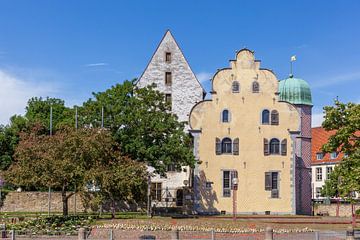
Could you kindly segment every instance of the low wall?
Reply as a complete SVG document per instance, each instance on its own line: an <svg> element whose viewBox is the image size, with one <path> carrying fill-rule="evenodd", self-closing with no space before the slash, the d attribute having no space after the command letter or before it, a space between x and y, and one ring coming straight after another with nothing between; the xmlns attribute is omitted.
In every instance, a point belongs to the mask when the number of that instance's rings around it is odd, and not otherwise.
<svg viewBox="0 0 360 240"><path fill-rule="evenodd" d="M49 198L48 192L9 192L6 197L2 206L0 210L3 212L48 212L48 196ZM68 200L68 208L69 214L75 213L75 205L76 207L76 212L84 212L85 208L81 198L79 194L73 194ZM59 192L51 192L50 211L53 212L62 212L63 207L61 193ZM122 201L115 203L115 207L116 211L138 211L145 208L141 206L135 203L131 204ZM110 212L110 203L106 202L108 203L103 204L102 209L103 212ZM88 212L91 212L91 209L87 209Z"/></svg>
<svg viewBox="0 0 360 240"><path fill-rule="evenodd" d="M314 209L314 215L320 215L318 214L328 213L330 217L331 216L336 216L337 207L337 203L333 203L329 204L315 204ZM352 215L351 204L347 203L340 203L339 206L339 216L344 217L349 217ZM360 209L360 204L355 204L355 211L358 209Z"/></svg>
<svg viewBox="0 0 360 240"><path fill-rule="evenodd" d="M49 195L48 192L9 192L6 196L2 208L1 206L1 211L6 212L48 212L48 199ZM85 210L84 209L80 196L74 194L69 198L68 203L68 207L69 213L75 212L75 205L77 212L81 212ZM62 212L62 200L60 192L51 192L51 196L50 207L51 212Z"/></svg>

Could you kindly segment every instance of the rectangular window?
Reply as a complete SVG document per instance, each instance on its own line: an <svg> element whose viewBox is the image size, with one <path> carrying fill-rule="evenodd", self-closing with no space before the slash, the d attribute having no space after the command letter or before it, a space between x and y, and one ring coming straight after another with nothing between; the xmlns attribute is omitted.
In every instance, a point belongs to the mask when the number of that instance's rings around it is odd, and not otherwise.
<svg viewBox="0 0 360 240"><path fill-rule="evenodd" d="M170 104L171 107L172 104L172 98L171 94L165 94L165 102Z"/></svg>
<svg viewBox="0 0 360 240"><path fill-rule="evenodd" d="M170 52L166 52L165 55L165 60L167 63L171 63L171 53Z"/></svg>
<svg viewBox="0 0 360 240"><path fill-rule="evenodd" d="M237 171L223 171L223 197L230 197L231 195L231 191L233 188L234 187L232 182L234 178L238 178L238 174Z"/></svg>
<svg viewBox="0 0 360 240"><path fill-rule="evenodd" d="M171 164L167 165L167 170L168 172L172 172L176 171L176 169L175 164Z"/></svg>
<svg viewBox="0 0 360 240"><path fill-rule="evenodd" d="M318 160L322 160L324 156L324 153L317 153L316 156L317 161Z"/></svg>
<svg viewBox="0 0 360 240"><path fill-rule="evenodd" d="M279 198L279 172L265 172L265 190L267 191L271 191L271 198Z"/></svg>
<svg viewBox="0 0 360 240"><path fill-rule="evenodd" d="M166 72L165 75L165 85L167 86L171 86L172 84L172 73L170 72Z"/></svg>
<svg viewBox="0 0 360 240"><path fill-rule="evenodd" d="M323 188L319 187L316 187L316 196L315 194L316 198L318 198L322 197L321 194L321 189Z"/></svg>
<svg viewBox="0 0 360 240"><path fill-rule="evenodd" d="M154 200L161 201L162 197L162 183L157 183L153 182L155 183L151 183L151 190L150 188L151 195L151 199Z"/></svg>
<svg viewBox="0 0 360 240"><path fill-rule="evenodd" d="M323 168L320 167L316 168L316 181L322 181L322 169Z"/></svg>
<svg viewBox="0 0 360 240"><path fill-rule="evenodd" d="M336 152L332 152L330 155L331 160L332 159L336 159L338 155L338 153Z"/></svg>
<svg viewBox="0 0 360 240"><path fill-rule="evenodd" d="M330 174L331 174L333 169L334 168L330 167L325 168L327 169L327 174L326 178L329 179L330 178Z"/></svg>

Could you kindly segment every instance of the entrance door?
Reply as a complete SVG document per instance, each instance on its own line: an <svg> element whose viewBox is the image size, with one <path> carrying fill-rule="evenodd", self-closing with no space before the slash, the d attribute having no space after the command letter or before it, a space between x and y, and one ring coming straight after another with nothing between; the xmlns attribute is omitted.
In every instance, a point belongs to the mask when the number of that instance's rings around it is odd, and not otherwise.
<svg viewBox="0 0 360 240"><path fill-rule="evenodd" d="M176 206L183 206L183 189L178 189L176 192Z"/></svg>

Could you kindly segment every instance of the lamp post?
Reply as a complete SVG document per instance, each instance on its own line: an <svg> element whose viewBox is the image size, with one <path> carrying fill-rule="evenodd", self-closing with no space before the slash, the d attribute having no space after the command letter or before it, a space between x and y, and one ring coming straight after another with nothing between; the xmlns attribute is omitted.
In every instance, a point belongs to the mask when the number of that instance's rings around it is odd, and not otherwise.
<svg viewBox="0 0 360 240"><path fill-rule="evenodd" d="M236 221L237 204L237 194L238 182L238 178L234 178L232 179L233 193L233 220Z"/></svg>

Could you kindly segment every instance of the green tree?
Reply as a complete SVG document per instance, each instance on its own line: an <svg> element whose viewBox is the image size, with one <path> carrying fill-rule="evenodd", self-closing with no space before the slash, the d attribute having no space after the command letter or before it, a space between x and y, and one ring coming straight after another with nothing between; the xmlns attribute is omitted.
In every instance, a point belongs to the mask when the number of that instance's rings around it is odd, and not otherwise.
<svg viewBox="0 0 360 240"><path fill-rule="evenodd" d="M16 115L15 115L10 118L10 124L6 126L0 126L0 170L5 170L9 167L13 160L13 156L15 149L15 148L19 141L19 133L26 130L28 125L27 121L24 117Z"/></svg>
<svg viewBox="0 0 360 240"><path fill-rule="evenodd" d="M53 130L55 131L64 127L64 126L73 127L75 123L74 113L74 109L69 108L65 106L64 100L56 98L50 98L48 97L44 99L41 97L32 97L28 102L26 108L26 112L25 116L30 123L41 123L45 128L49 130L50 124L50 109L52 105L53 117L52 115L53 125Z"/></svg>
<svg viewBox="0 0 360 240"><path fill-rule="evenodd" d="M164 95L154 89L154 85L139 89L134 86L133 82L126 81L122 84L118 84L103 92L93 93L95 99L90 99L84 103L80 111L80 119L82 126L88 126L99 127L101 124L101 115L102 107L104 110L104 127L110 130L116 140L120 145L123 153L135 160L145 163L155 168L156 172L164 175L169 164L174 164L177 169L181 169L181 166L193 166L195 161L191 149L191 141L190 136L184 133L184 123L179 123L176 116L170 113L171 108L170 104L166 103Z"/></svg>
<svg viewBox="0 0 360 240"><path fill-rule="evenodd" d="M105 131L101 131L98 129L84 129L76 131L67 128L56 132L53 136L43 135L44 128L40 125L36 125L30 133L22 133L20 141L15 151L15 158L13 163L4 175L6 181L18 186L30 187L34 186L38 188L45 187L51 187L52 189L61 191L63 206L63 215L68 215L68 199L75 193L68 191L74 189L82 190L86 185L86 175L98 161L108 162L113 160L114 148L114 142L110 134Z"/></svg>
<svg viewBox="0 0 360 240"><path fill-rule="evenodd" d="M322 190L322 194L331 197L338 196L351 201L355 191L360 192L360 131L360 104L350 103L345 104L335 100L335 106L328 106L324 107L325 113L325 120L322 125L326 131L335 130L336 132L329 139L327 143L323 147L323 152L334 152L332 151L342 152L346 155L343 160L338 166L336 166L330 177L326 182Z"/></svg>

